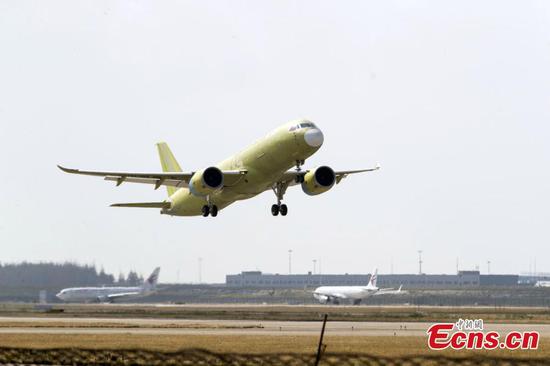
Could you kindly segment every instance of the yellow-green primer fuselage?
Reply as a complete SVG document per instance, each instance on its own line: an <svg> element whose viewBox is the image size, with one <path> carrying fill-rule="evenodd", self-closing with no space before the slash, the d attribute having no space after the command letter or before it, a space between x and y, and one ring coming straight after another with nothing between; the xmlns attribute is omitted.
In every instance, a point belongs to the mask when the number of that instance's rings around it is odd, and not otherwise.
<svg viewBox="0 0 550 366"><path fill-rule="evenodd" d="M225 186L209 195L210 203L221 209L237 201L250 198L272 188L285 172L295 166L297 161L303 161L312 155L321 147L323 140L322 132L316 127L299 128L300 124L311 122L300 120L290 122L276 129L244 150L224 160L215 166L221 170L246 170L247 174L242 175L237 182L229 186ZM202 215L202 207L207 204L207 197L197 196L191 193L190 188L180 188L170 196L171 208L161 210L163 214L178 216L195 216Z"/></svg>

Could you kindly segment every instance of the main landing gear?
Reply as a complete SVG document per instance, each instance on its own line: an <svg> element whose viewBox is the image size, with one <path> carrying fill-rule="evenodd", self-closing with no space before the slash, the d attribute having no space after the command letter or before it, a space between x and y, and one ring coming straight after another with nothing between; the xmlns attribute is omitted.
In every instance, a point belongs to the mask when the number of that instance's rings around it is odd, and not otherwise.
<svg viewBox="0 0 550 366"><path fill-rule="evenodd" d="M288 209L286 204L282 204L278 203L280 204L273 204L271 208L271 212L273 216L277 216L280 212L281 216L286 216L288 212Z"/></svg>
<svg viewBox="0 0 550 366"><path fill-rule="evenodd" d="M288 212L288 208L286 204L282 204L283 197L286 190L291 182L288 181L284 182L278 182L273 185L272 188L277 198L277 203L271 206L271 212L273 216L277 216L281 213L281 216L286 216ZM296 160L296 170L297 174L295 180L296 183L302 183L304 180L304 176L301 172L301 166L306 162L303 160Z"/></svg>
<svg viewBox="0 0 550 366"><path fill-rule="evenodd" d="M207 200L208 204L203 206L201 210L202 212L202 216L205 217L209 216L210 214L212 217L216 217L218 213L218 207L215 205L211 203L209 197L207 197Z"/></svg>
<svg viewBox="0 0 550 366"><path fill-rule="evenodd" d="M202 208L202 216L205 217L209 216L210 214L212 217L216 217L218 213L218 207L215 205L210 206L206 205L205 204Z"/></svg>
<svg viewBox="0 0 550 366"><path fill-rule="evenodd" d="M271 212L273 216L277 216L281 213L281 216L286 216L288 212L288 208L286 204L281 204L281 202L288 186L288 182L277 182L272 188L277 198L277 203L271 206Z"/></svg>

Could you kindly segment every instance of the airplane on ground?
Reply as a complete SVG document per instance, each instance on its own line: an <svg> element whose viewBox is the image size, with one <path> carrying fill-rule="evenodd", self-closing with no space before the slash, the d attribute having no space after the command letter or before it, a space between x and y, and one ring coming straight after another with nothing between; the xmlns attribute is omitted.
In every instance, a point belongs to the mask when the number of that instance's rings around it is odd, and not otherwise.
<svg viewBox="0 0 550 366"><path fill-rule="evenodd" d="M176 216L217 216L218 211L237 201L251 198L267 190L273 190L278 203L272 205L271 212L273 216L281 215L286 217L288 210L287 205L281 203L288 187L300 184L304 192L309 195L316 195L326 192L350 174L379 170L379 165L373 168L356 170L334 170L328 166L320 166L313 169L301 170L305 160L314 154L323 144L324 136L320 129L312 122L303 119L289 122L272 131L266 136L242 151L224 160L218 164L197 171L183 172L167 144L163 142L157 143L163 173L148 173L89 171L67 168L57 165L61 170L68 173L103 177L108 181L115 181L117 186L123 183L137 183L153 185L156 190L161 186L167 186L168 199L161 202L121 203L112 204L113 207L161 208L161 214Z"/></svg>
<svg viewBox="0 0 550 366"><path fill-rule="evenodd" d="M406 293L404 292L401 285L398 290L391 288L379 289L377 286L377 270L375 268L367 286L321 286L314 290L313 295L320 303L329 304L329 303L338 304L343 300L351 300L354 305L359 305L362 300L370 296L394 294L401 294Z"/></svg>
<svg viewBox="0 0 550 366"><path fill-rule="evenodd" d="M69 288L63 289L55 296L63 301L68 302L113 302L118 299L123 298L131 298L147 296L154 292L155 292L160 270L160 267L157 267L141 286L131 287L91 287Z"/></svg>

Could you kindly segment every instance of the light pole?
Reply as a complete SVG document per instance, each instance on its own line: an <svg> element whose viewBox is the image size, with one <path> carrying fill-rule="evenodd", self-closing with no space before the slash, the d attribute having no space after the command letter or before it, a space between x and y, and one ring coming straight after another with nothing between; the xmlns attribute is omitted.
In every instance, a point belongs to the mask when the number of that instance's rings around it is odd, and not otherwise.
<svg viewBox="0 0 550 366"><path fill-rule="evenodd" d="M198 260L198 282L199 284L202 283L202 262L203 258L201 257L199 257Z"/></svg>
<svg viewBox="0 0 550 366"><path fill-rule="evenodd" d="M288 256L289 265L288 263L289 268L288 266L289 270L288 268L289 275L292 274L291 268L292 270L291 264L292 256L291 258L292 252L292 251L290 248L288 251L288 255L289 257Z"/></svg>
<svg viewBox="0 0 550 366"><path fill-rule="evenodd" d="M419 260L419 273L421 276L422 272L422 252L423 252L422 250L418 250Z"/></svg>
<svg viewBox="0 0 550 366"><path fill-rule="evenodd" d="M487 273L490 274L490 266L491 262L489 259L487 262Z"/></svg>
<svg viewBox="0 0 550 366"><path fill-rule="evenodd" d="M316 264L317 260L315 259L312 260L313 264L313 273L315 276L316 272Z"/></svg>

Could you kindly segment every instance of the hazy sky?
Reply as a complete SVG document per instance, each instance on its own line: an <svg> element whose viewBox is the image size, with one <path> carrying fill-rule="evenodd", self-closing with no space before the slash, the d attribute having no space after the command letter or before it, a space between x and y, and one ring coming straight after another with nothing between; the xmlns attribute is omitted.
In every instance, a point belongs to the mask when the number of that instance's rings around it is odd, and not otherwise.
<svg viewBox="0 0 550 366"><path fill-rule="evenodd" d="M536 259L537 269L550 271L550 1L331 1L38 1L2 0L0 12L0 262L66 260L97 264L114 273L135 269L146 275L157 265L162 266L161 281L198 281L198 258L203 257L203 281L224 282L224 274L256 269L276 273L288 272L288 249L293 249L293 272L304 273L312 269L312 259L320 259L323 273L368 273L375 265L388 274L392 261L394 273L417 272L417 250L423 249L426 273L454 273L457 256L463 269L486 268L490 259L492 272L526 272ZM318 124L325 134L325 145L306 164L307 168L326 163L336 169L365 168L381 162L381 171L350 177L326 194L310 197L295 186L284 198L290 209L287 217L271 217L270 207L276 198L270 191L222 211L217 218L184 218L160 216L157 210L108 208L113 202L158 201L165 198L165 190L154 191L150 186L125 184L117 188L99 178L65 175L55 167L59 163L84 169L161 171L154 142L167 140L185 171L209 166L233 154L284 122L305 116Z"/></svg>

